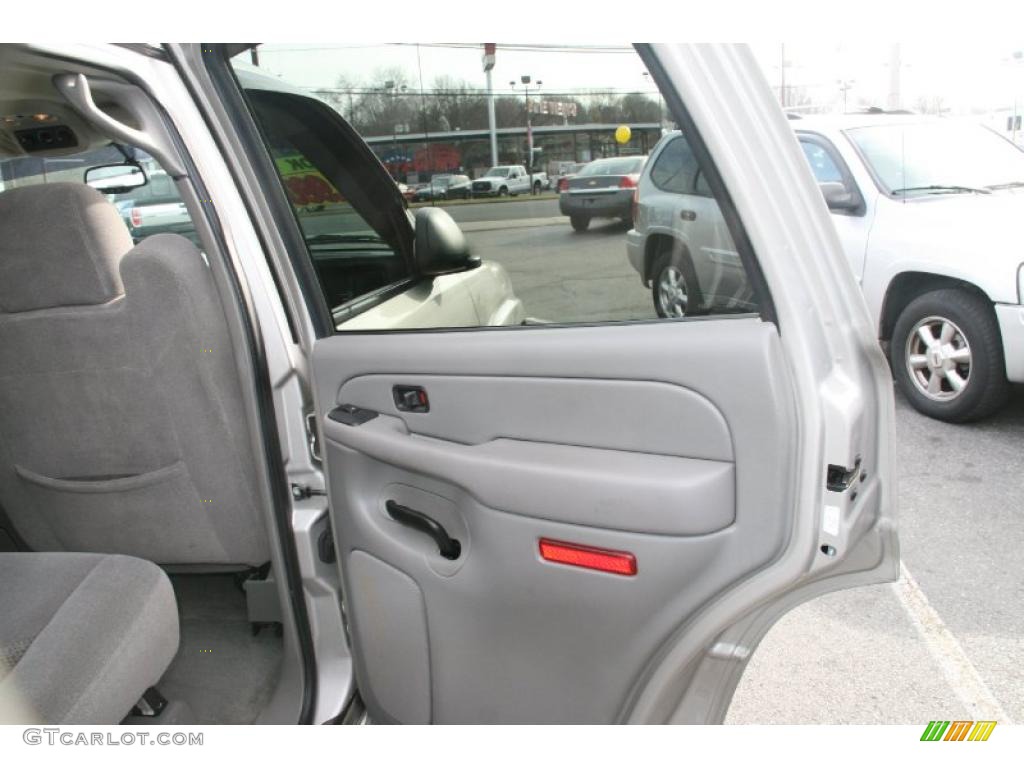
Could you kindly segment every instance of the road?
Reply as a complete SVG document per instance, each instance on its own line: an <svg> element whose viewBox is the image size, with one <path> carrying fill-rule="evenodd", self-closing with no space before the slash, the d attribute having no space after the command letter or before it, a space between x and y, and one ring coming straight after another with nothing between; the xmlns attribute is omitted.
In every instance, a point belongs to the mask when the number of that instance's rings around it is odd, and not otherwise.
<svg viewBox="0 0 1024 768"><path fill-rule="evenodd" d="M728 717L729 723L807 723L924 724L933 719L991 719L1024 723L1024 546L1024 471L1024 388L1017 387L1009 408L981 424L953 426L922 417L897 395L897 448L901 553L906 576L898 584L860 588L819 598L790 612L767 636L745 672ZM551 200L450 207L463 223L476 253L503 263L529 315L547 320L574 321L652 317L650 292L642 286L625 258L623 226L610 223L576 235L551 207Z"/></svg>
<svg viewBox="0 0 1024 768"><path fill-rule="evenodd" d="M521 219L532 219L559 216L558 199L551 192L540 197L522 196L506 199L486 199L479 201L455 202L442 204L457 222L503 221Z"/></svg>

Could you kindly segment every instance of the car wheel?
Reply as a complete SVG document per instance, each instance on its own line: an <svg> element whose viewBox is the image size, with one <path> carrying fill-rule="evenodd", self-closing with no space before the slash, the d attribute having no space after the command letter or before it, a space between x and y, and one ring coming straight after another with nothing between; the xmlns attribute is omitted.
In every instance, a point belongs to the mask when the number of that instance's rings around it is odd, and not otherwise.
<svg viewBox="0 0 1024 768"><path fill-rule="evenodd" d="M573 229L577 232L583 232L588 229L590 222L590 217L579 215L574 215L570 217L570 222Z"/></svg>
<svg viewBox="0 0 1024 768"><path fill-rule="evenodd" d="M673 252L674 249L666 249L656 258L652 271L652 295L657 315L662 318L676 318L696 314L700 307L700 295L695 271L688 255L682 252Z"/></svg>
<svg viewBox="0 0 1024 768"><path fill-rule="evenodd" d="M500 197L504 197L508 196L509 192L507 188L508 187L501 187L498 192L498 196Z"/></svg>
<svg viewBox="0 0 1024 768"><path fill-rule="evenodd" d="M903 393L917 410L933 418L954 423L972 421L992 414L1006 402L1010 391L1007 379L999 329L990 303L983 296L957 289L942 289L922 295L910 302L897 319L890 344L890 361L895 380Z"/></svg>

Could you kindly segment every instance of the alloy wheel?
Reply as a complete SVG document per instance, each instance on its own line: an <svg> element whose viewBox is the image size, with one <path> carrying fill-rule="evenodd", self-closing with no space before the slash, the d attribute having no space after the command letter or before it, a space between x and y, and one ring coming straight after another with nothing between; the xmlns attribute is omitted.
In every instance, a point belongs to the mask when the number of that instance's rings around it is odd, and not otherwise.
<svg viewBox="0 0 1024 768"><path fill-rule="evenodd" d="M923 318L914 325L906 340L905 360L910 379L918 390L929 399L941 402L950 401L958 397L967 387L970 381L972 355L969 342L960 327L949 319L934 315Z"/></svg>
<svg viewBox="0 0 1024 768"><path fill-rule="evenodd" d="M673 265L668 265L661 271L658 282L658 298L661 309L665 317L683 317L686 313L688 302L688 291L685 279L680 269Z"/></svg>

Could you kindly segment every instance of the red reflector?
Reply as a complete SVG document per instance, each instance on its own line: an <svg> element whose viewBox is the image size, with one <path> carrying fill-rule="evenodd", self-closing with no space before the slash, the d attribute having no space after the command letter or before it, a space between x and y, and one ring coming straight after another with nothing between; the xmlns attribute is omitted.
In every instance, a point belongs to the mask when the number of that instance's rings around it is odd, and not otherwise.
<svg viewBox="0 0 1024 768"><path fill-rule="evenodd" d="M546 539L539 539L539 548L541 557L548 561L622 575L634 576L637 572L636 557L631 553L597 548Z"/></svg>

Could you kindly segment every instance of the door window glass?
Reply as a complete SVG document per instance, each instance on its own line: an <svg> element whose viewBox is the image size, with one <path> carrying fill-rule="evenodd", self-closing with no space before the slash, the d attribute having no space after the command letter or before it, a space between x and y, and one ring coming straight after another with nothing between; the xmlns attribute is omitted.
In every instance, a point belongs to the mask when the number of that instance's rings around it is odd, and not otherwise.
<svg viewBox="0 0 1024 768"><path fill-rule="evenodd" d="M287 45L263 44L255 58L244 52L232 60L295 213L338 330L394 330L415 328L624 322L752 313L759 308L733 237L737 217L726 218L714 193L714 171L683 136L638 52L629 45L498 45L490 72L480 70L482 47L474 44ZM464 233L469 246L460 268L432 269L436 239L413 236L426 208L442 209ZM333 111L334 134L297 115L298 98ZM373 190L391 189L388 202ZM368 152L373 164L360 164Z"/></svg>

